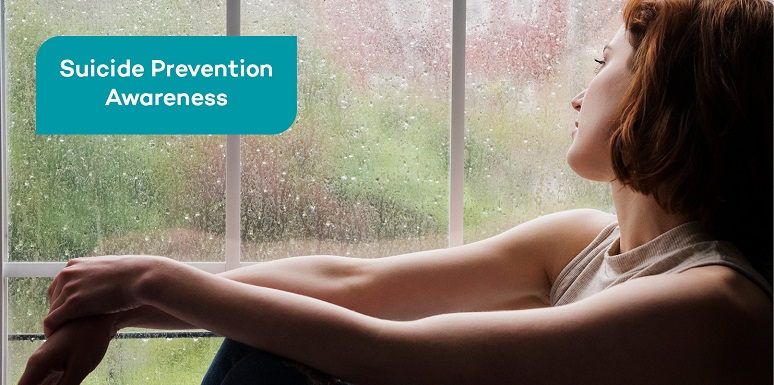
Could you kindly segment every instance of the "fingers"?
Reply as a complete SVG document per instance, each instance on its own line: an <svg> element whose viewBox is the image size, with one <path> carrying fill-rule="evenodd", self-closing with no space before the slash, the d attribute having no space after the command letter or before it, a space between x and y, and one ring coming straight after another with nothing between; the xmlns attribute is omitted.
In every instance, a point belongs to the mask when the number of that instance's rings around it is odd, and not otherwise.
<svg viewBox="0 0 774 385"><path fill-rule="evenodd" d="M50 285L48 289L48 297L50 305L49 311L49 315L61 308L67 303L68 306L77 305L79 301L77 297L67 292L68 283L72 282L74 271L72 267L78 264L79 260L75 259L69 261L63 270L59 272ZM60 325L69 319L61 319L60 315L59 317L54 317L54 324L44 320L44 333L46 337L58 329Z"/></svg>
<svg viewBox="0 0 774 385"><path fill-rule="evenodd" d="M50 301L50 306L49 313L52 312L61 307L67 302L72 302L69 298L73 296L72 289L72 283L68 288L68 284L60 283L57 289L57 294L52 297Z"/></svg>
<svg viewBox="0 0 774 385"><path fill-rule="evenodd" d="M31 367L31 362L29 362L17 385L53 385L59 383L63 376L63 372L42 371L34 367Z"/></svg>
<svg viewBox="0 0 774 385"><path fill-rule="evenodd" d="M50 338L51 336L63 323L60 319L61 308L57 308L59 309L54 310L48 314L44 320L43 324L44 328L44 334L46 338Z"/></svg>
<svg viewBox="0 0 774 385"><path fill-rule="evenodd" d="M72 306L77 304L78 300L73 301L72 299L67 302L67 296L62 294L62 289L57 289L58 294L54 295L50 301L50 308L49 313L44 320L44 335L49 338L62 324L68 320L67 316L68 310ZM66 300L68 306L64 306Z"/></svg>
<svg viewBox="0 0 774 385"><path fill-rule="evenodd" d="M74 314L79 314L82 316L86 316L91 314L82 314L83 312L81 306L82 301L80 296L75 295L69 297L66 304L55 304L50 312L43 321L44 329L44 336L49 337L62 326L66 322L79 317Z"/></svg>
<svg viewBox="0 0 774 385"><path fill-rule="evenodd" d="M54 305L58 300L61 296L62 290L62 280L58 274L57 277L55 277L48 290L49 312L55 308Z"/></svg>
<svg viewBox="0 0 774 385"><path fill-rule="evenodd" d="M81 261L78 259L74 259L69 261L68 261L65 267L54 279L50 285L47 292L48 297L50 304L60 295L62 288L62 272L66 271L69 268L79 263Z"/></svg>
<svg viewBox="0 0 774 385"><path fill-rule="evenodd" d="M44 322L44 332L47 337L67 321L83 317L100 314L108 314L130 309L141 305L130 291L136 263L133 258L119 258L107 256L106 257L84 258L70 261L67 265L54 279L48 289L50 305L49 314Z"/></svg>
<svg viewBox="0 0 774 385"><path fill-rule="evenodd" d="M57 370L48 370L40 365L45 363L36 361L31 358L26 367L24 372L19 380L18 385L79 385L90 372L90 370L76 367L76 365L72 365L63 371Z"/></svg>
<svg viewBox="0 0 774 385"><path fill-rule="evenodd" d="M48 337L59 329L62 325L68 321L86 316L93 315L85 308L83 296L77 293L70 294L65 292L56 299L51 305L51 310L44 320L44 335Z"/></svg>
<svg viewBox="0 0 774 385"><path fill-rule="evenodd" d="M58 275L52 280L52 281L48 288L47 293L48 298L49 302L52 300L52 296L54 295L57 283Z"/></svg>
<svg viewBox="0 0 774 385"><path fill-rule="evenodd" d="M90 372L90 370L86 370L72 366L70 366L64 373L61 378L56 384L59 385L79 385L85 378Z"/></svg>

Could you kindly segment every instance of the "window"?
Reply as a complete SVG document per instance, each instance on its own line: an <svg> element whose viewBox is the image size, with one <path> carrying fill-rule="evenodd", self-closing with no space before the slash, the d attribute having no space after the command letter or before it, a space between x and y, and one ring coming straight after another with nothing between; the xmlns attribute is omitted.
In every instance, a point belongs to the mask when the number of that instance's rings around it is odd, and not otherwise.
<svg viewBox="0 0 774 385"><path fill-rule="evenodd" d="M35 338L48 307L44 289L67 259L88 255L119 253L166 255L214 272L234 265L304 254L334 254L368 258L446 246L449 237L451 80L452 4L446 0L299 1L242 0L239 23L241 35L297 35L299 44L298 116L291 130L276 136L36 136L34 130L34 59L38 46L55 35L224 35L228 24L225 0L145 1L68 0L60 1L4 0L2 108L4 216L2 321L5 383L16 383L29 355L41 342ZM605 187L579 180L563 162L573 114L568 101L585 86L593 72L593 60L618 26L619 1L469 0L466 7L464 150L460 155L464 169L464 242L493 235L539 214L580 206L612 210ZM198 383L220 340L195 334L130 335L114 342L102 364L85 383ZM241 175L230 179L226 167L238 147ZM241 198L233 213L226 210L228 189L238 189ZM227 222L238 223L237 248L228 248Z"/></svg>

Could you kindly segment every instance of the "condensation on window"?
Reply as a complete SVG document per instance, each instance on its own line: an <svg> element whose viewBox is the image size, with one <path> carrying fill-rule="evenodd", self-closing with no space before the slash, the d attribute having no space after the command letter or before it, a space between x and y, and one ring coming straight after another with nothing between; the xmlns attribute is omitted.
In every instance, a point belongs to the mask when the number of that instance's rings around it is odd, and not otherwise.
<svg viewBox="0 0 774 385"><path fill-rule="evenodd" d="M60 136L35 134L35 101L34 66L36 51L46 39L60 35L223 35L225 30L225 5L223 1L86 1L82 0L50 1L13 0L5 2L8 62L8 143L9 261L61 261L84 256L106 254L146 254L163 255L186 261L220 261L224 260L223 219L217 209L223 202L199 199L219 194L225 183L223 171L211 166L224 156L224 137L140 136Z"/></svg>
<svg viewBox="0 0 774 385"><path fill-rule="evenodd" d="M177 338L121 339L112 341L104 358L98 367L83 380L82 385L99 385L154 384L162 385L179 384L200 384L223 339L218 337L210 338ZM7 376L8 384L17 384L27 359L43 341L9 341L9 363L10 370Z"/></svg>
<svg viewBox="0 0 774 385"><path fill-rule="evenodd" d="M225 30L225 1L173 1L13 0L3 2L7 75L6 115L8 212L8 257L11 262L65 261L72 258L103 254L150 254L163 255L186 261L220 261L224 259L223 232L210 225L216 222L223 226L216 210L196 200L202 195L218 195L225 183L225 173L211 165L225 155L224 137L137 136L36 136L35 131L35 55L41 44L50 37L62 35L223 35ZM160 384L199 383L221 340L217 338L150 338L113 341L104 361L86 380L84 384ZM48 310L46 290L51 279L29 278L9 278L6 319L10 340L1 342L8 347L7 371L3 382L16 383L31 353L41 344L42 322Z"/></svg>
<svg viewBox="0 0 774 385"><path fill-rule="evenodd" d="M576 115L570 104L571 99L584 88L593 75L595 60L601 58L602 48L621 25L620 0L567 1L563 0L468 0L467 5L466 63L465 214L465 241L469 242L491 236L537 216L576 207L587 207L613 211L608 185L582 180L566 165L565 157Z"/></svg>
<svg viewBox="0 0 774 385"><path fill-rule="evenodd" d="M268 0L252 0L242 5L242 35L298 35L298 115L291 129L275 137L242 137L242 257L246 260L262 260L302 254L333 254L367 258L442 247L447 245L448 201L449 84L451 41L451 2L438 0L411 1L403 0L356 1L346 0L276 2Z"/></svg>
<svg viewBox="0 0 774 385"><path fill-rule="evenodd" d="M17 384L28 359L32 353L42 342L37 338L31 336L21 340L14 337L21 334L26 335L43 332L43 320L49 309L46 291L52 279L48 278L9 278L7 282L8 286L8 312L3 321L7 326L8 333L10 337L8 341L3 341L3 344L7 344L7 350L8 354L6 362L8 369L8 373L4 373L6 383Z"/></svg>
<svg viewBox="0 0 774 385"><path fill-rule="evenodd" d="M357 0L291 1L248 0L241 4L242 35L297 35L299 44L298 115L293 127L282 135L242 137L242 260L261 260L292 255L320 253L372 257L446 246L448 214L449 86L451 43L451 1ZM115 136L34 136L34 55L43 40L56 35L224 35L225 1L159 1L5 0L8 62L9 252L11 261L61 261L84 255L115 253L159 254L187 261L222 261L225 223L225 141L223 137ZM564 157L574 116L568 101L588 83L602 48L620 24L619 1L515 1L469 0L467 10L465 188L465 241L492 235L536 215L577 206L611 209L606 188L579 179L565 166ZM218 338L114 340L105 360L85 384L144 383L153 384L198 383L219 342ZM45 290L50 279L9 278L9 334L38 333L48 307ZM14 384L39 341L9 341L9 381Z"/></svg>

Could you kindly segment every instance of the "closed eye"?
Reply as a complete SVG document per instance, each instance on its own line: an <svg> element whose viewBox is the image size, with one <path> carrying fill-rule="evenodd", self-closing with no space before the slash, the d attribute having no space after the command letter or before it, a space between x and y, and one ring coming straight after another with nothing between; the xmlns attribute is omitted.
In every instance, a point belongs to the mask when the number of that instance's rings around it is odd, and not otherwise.
<svg viewBox="0 0 774 385"><path fill-rule="evenodd" d="M603 60L594 59L595 62L599 64L598 65L595 69L594 72L594 74L597 74L602 67L603 67L606 62Z"/></svg>

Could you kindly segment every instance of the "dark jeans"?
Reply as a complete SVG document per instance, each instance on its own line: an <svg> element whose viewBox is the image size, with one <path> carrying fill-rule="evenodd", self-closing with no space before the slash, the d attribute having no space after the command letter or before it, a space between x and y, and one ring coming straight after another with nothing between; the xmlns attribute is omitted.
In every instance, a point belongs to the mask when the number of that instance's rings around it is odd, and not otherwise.
<svg viewBox="0 0 774 385"><path fill-rule="evenodd" d="M201 385L352 385L326 375L306 366L259 349L254 348L232 340L225 339L203 380Z"/></svg>

